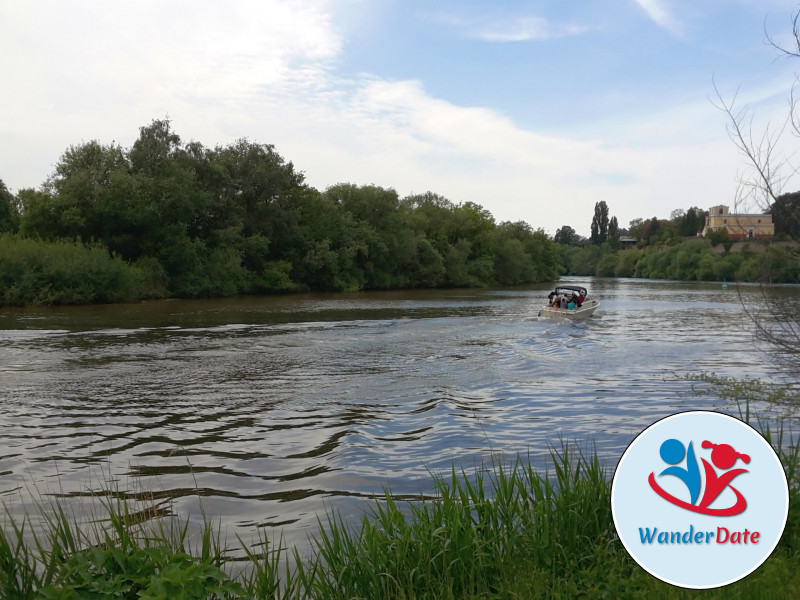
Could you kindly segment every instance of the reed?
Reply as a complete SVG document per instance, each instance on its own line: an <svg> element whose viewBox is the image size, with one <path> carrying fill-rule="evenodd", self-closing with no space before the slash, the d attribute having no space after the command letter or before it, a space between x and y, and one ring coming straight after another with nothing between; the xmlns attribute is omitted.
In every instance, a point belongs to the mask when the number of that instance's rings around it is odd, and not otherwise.
<svg viewBox="0 0 800 600"><path fill-rule="evenodd" d="M246 566L235 570L218 531L207 518L201 534L189 540L188 523L176 520L153 501L144 513L121 494L107 493L101 497L103 518L79 519L53 502L40 501L35 515L14 521L8 511L0 532L0 598L253 598L396 599L577 598L661 598L771 598L800 597L800 476L797 447L789 443L788 429L764 423L764 436L778 449L790 483L791 496L789 524L776 552L757 572L724 589L699 592L670 587L645 573L627 555L615 535L611 514L609 474L593 451L588 453L566 443L552 450L548 468L535 468L528 457L505 462L498 458L469 472L455 469L431 475L434 493L415 501L399 501L387 490L354 527L333 511L321 516L319 531L308 557L264 536L257 546L242 544ZM44 526L33 529L40 518Z"/></svg>
<svg viewBox="0 0 800 600"><path fill-rule="evenodd" d="M0 598L28 599L39 598L81 599L86 598L158 599L177 598L240 598L248 592L223 571L224 552L219 543L219 533L207 519L198 540L187 540L188 521L182 524L161 514L155 501L143 511L134 510L133 503L119 494L107 492L99 497L104 516L85 519L68 513L56 503L41 500L37 506L38 527L31 516L25 516L19 524L6 513L8 526L0 527Z"/></svg>
<svg viewBox="0 0 800 600"><path fill-rule="evenodd" d="M560 578L592 561L595 549L607 547L613 541L614 531L610 510L610 486L596 455L588 458L566 446L553 456L553 471L541 473L519 458L508 467L496 460L488 470L478 469L472 474L452 470L448 475L434 475L435 498L401 506L388 491L354 531L330 514L318 538L319 557L323 566L314 582L313 595L326 598L457 598L498 594L519 579L538 572L545 579Z"/></svg>

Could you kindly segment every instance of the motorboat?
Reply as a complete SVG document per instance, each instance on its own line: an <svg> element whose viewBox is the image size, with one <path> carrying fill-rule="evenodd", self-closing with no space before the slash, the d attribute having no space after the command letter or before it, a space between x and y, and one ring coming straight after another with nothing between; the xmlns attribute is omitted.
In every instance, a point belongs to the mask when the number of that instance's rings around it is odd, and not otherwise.
<svg viewBox="0 0 800 600"><path fill-rule="evenodd" d="M573 285L559 285L548 295L548 302L539 312L539 317L552 318L559 318L573 320L581 320L591 317L600 304L597 300L588 298L588 292L585 287Z"/></svg>

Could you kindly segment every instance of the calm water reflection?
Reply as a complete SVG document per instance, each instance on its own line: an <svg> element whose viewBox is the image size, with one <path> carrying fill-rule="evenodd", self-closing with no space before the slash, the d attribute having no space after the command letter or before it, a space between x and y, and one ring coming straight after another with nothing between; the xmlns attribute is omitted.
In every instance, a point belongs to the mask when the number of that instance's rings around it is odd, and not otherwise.
<svg viewBox="0 0 800 600"><path fill-rule="evenodd" d="M591 440L612 466L632 437L646 425L677 410L714 407L714 398L692 396L690 383L677 376L705 371L734 376L773 377L773 358L756 350L735 289L721 291L719 285L617 280L585 280L602 305L592 320L578 324L536 318L547 289L424 291L198 301L167 301L121 306L12 310L0 311L0 499L10 505L21 501L32 487L75 501L112 483L127 494L177 498L172 509L184 516L196 514L199 498L209 515L220 518L229 538L251 538L259 528L281 528L289 542L302 542L326 508L357 515L366 500L386 486L397 494L416 494L429 488L428 472L455 464L470 467L495 453L528 453L536 460L560 440ZM778 292L797 299L799 289L786 287ZM743 294L756 301L757 289L745 287Z"/></svg>

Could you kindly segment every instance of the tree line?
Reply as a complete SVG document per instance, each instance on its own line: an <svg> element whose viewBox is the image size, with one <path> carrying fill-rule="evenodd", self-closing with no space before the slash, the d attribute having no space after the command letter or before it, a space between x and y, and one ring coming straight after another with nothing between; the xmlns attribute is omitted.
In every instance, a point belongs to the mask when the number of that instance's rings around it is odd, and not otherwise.
<svg viewBox="0 0 800 600"><path fill-rule="evenodd" d="M163 297L203 297L313 290L347 291L369 289L514 285L556 279L561 268L558 248L546 234L522 222L497 222L487 210L472 202L456 203L431 192L400 198L394 189L340 183L320 192L304 182L304 175L277 153L273 146L244 140L210 149L197 142L184 143L165 119L140 128L139 136L130 149L94 141L67 148L52 174L39 189L22 189L14 196L0 180L0 304L104 302Z"/></svg>
<svg viewBox="0 0 800 600"><path fill-rule="evenodd" d="M633 219L628 229L619 229L615 217L608 218L609 210L604 200L596 203L590 238L579 237L569 225L558 229L554 238L561 248L562 275L686 280L763 282L768 283L800 283L800 256L796 242L800 228L800 192L780 195L766 212L772 214L776 235L766 243L755 240L736 241L723 229L710 232L704 237L698 237L704 228L707 212L697 207L673 210L669 219ZM623 248L620 241L624 237L630 242Z"/></svg>

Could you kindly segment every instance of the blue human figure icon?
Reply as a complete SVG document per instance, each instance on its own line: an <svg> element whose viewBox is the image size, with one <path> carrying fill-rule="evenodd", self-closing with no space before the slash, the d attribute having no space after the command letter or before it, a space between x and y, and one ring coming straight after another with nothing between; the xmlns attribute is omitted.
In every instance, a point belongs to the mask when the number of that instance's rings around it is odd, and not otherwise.
<svg viewBox="0 0 800 600"><path fill-rule="evenodd" d="M700 493L701 483L700 472L691 441L689 444L688 451L685 449L683 443L676 439L668 439L663 442L660 448L660 456L666 463L672 465L661 472L659 476L668 475L672 475L677 477L683 481L687 487L690 494L690 503L694 505ZM686 455L686 468L677 466L684 458Z"/></svg>

